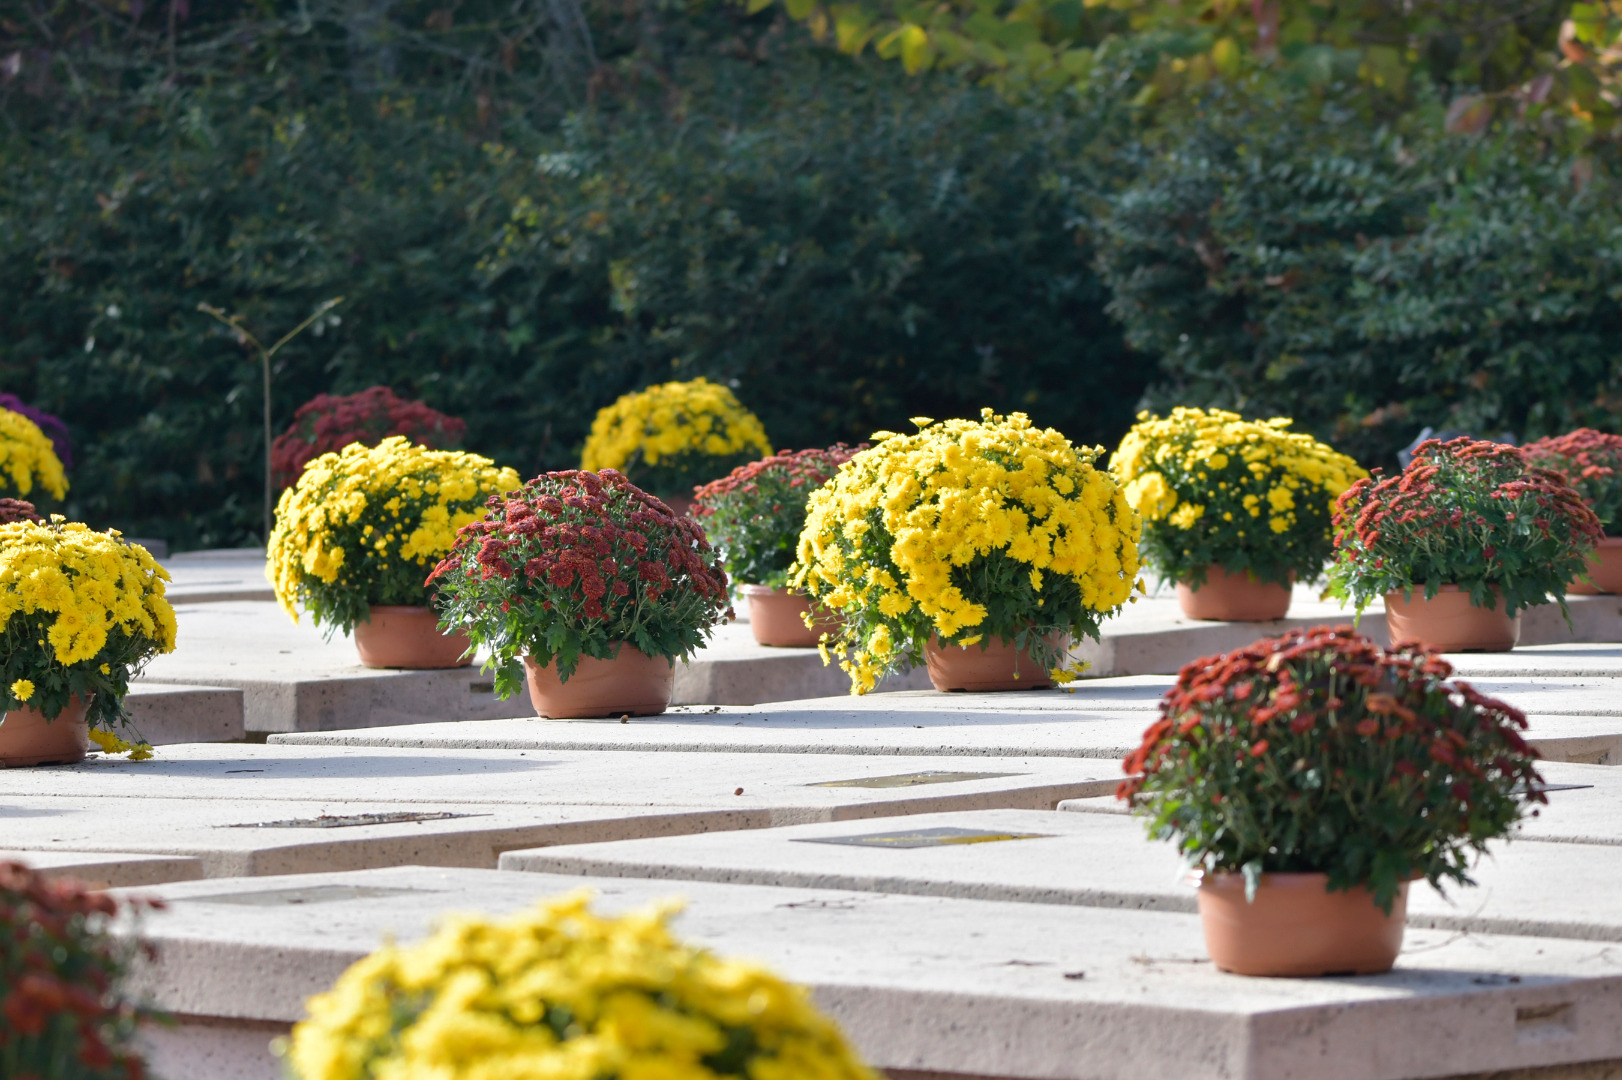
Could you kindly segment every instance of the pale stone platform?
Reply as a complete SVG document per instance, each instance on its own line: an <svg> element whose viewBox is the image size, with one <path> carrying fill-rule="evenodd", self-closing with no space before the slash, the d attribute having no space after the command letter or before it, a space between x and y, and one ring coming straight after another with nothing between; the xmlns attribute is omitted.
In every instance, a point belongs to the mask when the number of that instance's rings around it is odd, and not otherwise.
<svg viewBox="0 0 1622 1080"><path fill-rule="evenodd" d="M194 880L204 876L202 863L193 857L180 855L141 854L127 852L49 852L0 849L0 862L22 862L50 879L73 879L93 889L105 889L154 885L170 882ZM5 818L5 810L0 807L0 818Z"/></svg>
<svg viewBox="0 0 1622 1080"><path fill-rule="evenodd" d="M1363 1080L1500 1075L1500 1070L1622 1060L1622 975L1610 950L1596 942L1413 929L1396 970L1386 976L1308 980L1247 979L1216 972L1208 961L1196 917L1184 914L798 888L402 868L358 873L175 884L155 891L171 905L145 923L159 957L136 984L179 1023L151 1032L154 1071L173 1080L273 1080L279 1066L266 1051L267 1040L303 1015L303 1002L386 937L416 940L445 912L479 910L501 914L585 884L598 889L600 909L619 912L677 893L689 899L676 931L725 955L753 958L808 986L872 1064L902 1074L1089 1080L1276 1078ZM1600 1076L1575 1068L1552 1077Z"/></svg>
<svg viewBox="0 0 1622 1080"><path fill-rule="evenodd" d="M1509 653L1470 653L1448 654L1447 659L1455 666L1457 677L1473 680L1508 678L1622 678L1622 644L1592 643L1568 643L1547 645L1519 646Z"/></svg>
<svg viewBox="0 0 1622 1080"><path fill-rule="evenodd" d="M1108 792L1116 781L1096 763L1050 758L984 758L970 768L942 769L939 759L770 755L549 753L445 751L429 755L390 749L194 745L168 748L146 763L97 756L78 766L0 772L0 835L8 848L53 852L110 850L195 857L209 876L304 872L421 863L492 868L501 850L540 845L993 807L1052 808L1065 799Z"/></svg>
<svg viewBox="0 0 1622 1080"><path fill-rule="evenodd" d="M275 601L274 591L266 574L266 563L263 548L213 549L174 554L160 560L172 577L166 591L171 603L184 604L230 601Z"/></svg>
<svg viewBox="0 0 1622 1080"><path fill-rule="evenodd" d="M504 852L500 869L589 876L783 886L1144 910L1195 912L1197 902L1173 844L1149 840L1143 823L1123 815L997 810L923 815L879 822L804 825L726 836L689 836ZM1475 867L1476 887L1413 885L1408 906L1410 926L1467 931L1622 942L1622 846L1588 846L1520 840L1494 844L1492 854Z"/></svg>
<svg viewBox="0 0 1622 1080"><path fill-rule="evenodd" d="M146 741L155 746L183 743L238 741L245 737L244 696L241 690L231 687L152 683L137 681L131 685L125 704L135 728Z"/></svg>

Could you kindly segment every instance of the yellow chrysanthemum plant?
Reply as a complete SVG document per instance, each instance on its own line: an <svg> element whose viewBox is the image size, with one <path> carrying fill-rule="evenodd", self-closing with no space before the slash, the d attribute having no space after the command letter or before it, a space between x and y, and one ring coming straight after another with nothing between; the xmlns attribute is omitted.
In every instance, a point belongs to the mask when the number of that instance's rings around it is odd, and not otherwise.
<svg viewBox="0 0 1622 1080"><path fill-rule="evenodd" d="M382 1077L480 1080L499 1077L592 1080L879 1080L803 989L751 964L728 960L676 940L666 922L678 905L669 902L616 918L590 911L590 892L579 890L503 919L451 916L428 939L408 947L385 946L345 970L331 990L309 999L307 1019L296 1025L282 1050L294 1080L369 1080Z"/></svg>
<svg viewBox="0 0 1622 1080"><path fill-rule="evenodd" d="M357 624L369 621L372 605L429 606L428 575L454 546L459 528L484 516L488 500L520 487L518 473L473 453L427 449L394 435L373 448L357 443L309 461L295 485L281 493L269 546L269 570L280 605L297 622L300 605L327 631L352 632Z"/></svg>
<svg viewBox="0 0 1622 1080"><path fill-rule="evenodd" d="M1035 428L1024 414L997 415L987 409L979 421L914 419L916 434L876 433L874 446L855 455L811 499L791 582L843 616L843 634L822 644L826 663L831 647L843 651L853 693L868 693L886 673L919 664L932 637L946 644L984 648L998 641L1024 651L1058 682L1069 682L1080 670L1068 660L1067 642L1098 634L1101 618L1119 611L1137 585L1139 520L1113 477L1093 465L1103 448L1077 447L1056 430Z"/></svg>
<svg viewBox="0 0 1622 1080"><path fill-rule="evenodd" d="M116 732L131 725L123 704L132 678L153 656L174 651L177 619L164 591L170 576L145 548L127 541L114 529L102 533L55 515L45 522L24 520L0 525L0 706L5 711L31 707L53 722L78 698L87 703L92 736L106 751L132 750L138 758L151 755L139 737L128 743Z"/></svg>
<svg viewBox="0 0 1622 1080"><path fill-rule="evenodd" d="M1331 517L1336 498L1367 473L1352 459L1307 435L1290 430L1293 421L1281 417L1257 422L1223 410L1176 407L1167 418L1141 413L1108 465L1144 521L1143 552L1146 562L1163 579L1200 587L1213 566L1232 574L1247 573L1260 582L1284 585L1318 578L1332 553Z"/></svg>
<svg viewBox="0 0 1622 1080"><path fill-rule="evenodd" d="M68 486L63 465L50 439L33 420L17 412L0 407L0 496L28 497L37 487L59 500L65 497Z"/></svg>
<svg viewBox="0 0 1622 1080"><path fill-rule="evenodd" d="M701 377L690 381L665 383L623 396L597 413L583 451L581 468L590 471L616 469L642 488L663 498L691 499L694 487L723 476L735 467L773 453L760 419L742 405L731 389Z"/></svg>

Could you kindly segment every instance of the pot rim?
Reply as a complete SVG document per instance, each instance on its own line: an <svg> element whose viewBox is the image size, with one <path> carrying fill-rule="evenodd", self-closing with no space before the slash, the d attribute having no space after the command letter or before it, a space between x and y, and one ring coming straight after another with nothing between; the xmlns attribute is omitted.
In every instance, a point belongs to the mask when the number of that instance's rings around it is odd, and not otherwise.
<svg viewBox="0 0 1622 1080"><path fill-rule="evenodd" d="M1283 889L1321 888L1327 885L1328 872L1306 871L1284 872L1263 871L1259 884ZM1241 871L1190 869L1183 879L1183 883L1196 888L1215 888L1244 887L1244 875ZM1399 884L1405 884L1423 879L1423 874L1417 871L1412 873ZM1368 882L1361 882L1350 891L1360 888L1370 891Z"/></svg>
<svg viewBox="0 0 1622 1080"><path fill-rule="evenodd" d="M674 668L675 655L643 653L629 638L613 643L620 647L613 657L604 660L582 653L580 659L584 660L589 659L605 663L611 663L619 659L625 649L638 653L649 660L664 659ZM543 671L553 666L551 664L543 665L536 664L531 653L526 651L523 655L523 662L527 668L532 666Z"/></svg>
<svg viewBox="0 0 1622 1080"><path fill-rule="evenodd" d="M437 615L429 605L389 605L373 604L368 606L370 612L381 612L386 614L415 613L433 613Z"/></svg>
<svg viewBox="0 0 1622 1080"><path fill-rule="evenodd" d="M804 591L788 586L769 586L752 583L737 582L736 586L742 595L774 595L785 594L801 596L808 596Z"/></svg>

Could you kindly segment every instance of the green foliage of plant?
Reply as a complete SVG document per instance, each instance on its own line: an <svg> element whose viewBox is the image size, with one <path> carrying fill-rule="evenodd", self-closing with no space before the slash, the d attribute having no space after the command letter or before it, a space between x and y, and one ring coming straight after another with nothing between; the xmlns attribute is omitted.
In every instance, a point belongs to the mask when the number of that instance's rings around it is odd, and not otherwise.
<svg viewBox="0 0 1622 1080"><path fill-rule="evenodd" d="M733 470L731 474L704 486L696 492L693 513L703 525L708 538L721 550L725 568L736 582L775 587L786 586L806 518L808 500L856 450L841 444L830 448L781 453Z"/></svg>
<svg viewBox="0 0 1622 1080"><path fill-rule="evenodd" d="M494 670L496 693L509 698L525 685L521 663L526 657L540 667L555 665L560 680L567 683L582 656L612 660L627 643L651 657L687 658L707 640L713 626L729 613L727 578L700 526L689 516L679 516L615 471L565 470L534 478L459 533L456 545L430 576L444 628L462 627L475 645L489 650L486 670Z"/></svg>
<svg viewBox="0 0 1622 1080"><path fill-rule="evenodd" d="M1444 443L1431 440L1420 446L1409 468L1397 476L1361 479L1341 496L1335 508L1335 561L1329 572L1331 594L1352 601L1360 612L1376 599L1397 591L1410 598L1417 589L1429 600L1446 584L1469 591L1473 606L1492 609L1503 603L1506 615L1514 616L1520 609L1555 600L1564 612L1566 586L1587 572L1588 556L1604 534L1598 518L1559 474L1529 465L1523 452L1515 447L1460 438Z"/></svg>
<svg viewBox="0 0 1622 1080"><path fill-rule="evenodd" d="M924 408L943 416L1019 408L1086 441L1114 440L1125 429L1148 372L1129 361L1072 213L1076 157L1101 123L1012 107L986 91L958 85L915 89L891 67L797 52L768 17L659 15L661 27L604 18L595 25L598 101L588 106L584 82L552 99L544 42L521 46L509 75L498 38L523 28L459 10L449 31L426 27L438 5L402 5L375 38L350 0L321 0L306 31L296 12L182 32L172 81L161 40L116 64L101 53L68 55L95 93L79 104L63 74L43 99L11 83L0 103L0 385L64 417L80 446L68 514L188 548L259 541L261 378L251 354L194 308L206 301L256 326L293 327L332 295L347 299L275 356L271 404L278 426L314 395L383 385L469 422L465 446L527 473L574 463L594 412L628 390L698 374L728 384L786 446L861 439ZM622 43L644 35L658 46L646 57ZM559 102L580 110L565 127Z"/></svg>
<svg viewBox="0 0 1622 1080"><path fill-rule="evenodd" d="M1367 464L1390 461L1422 426L1534 437L1586 425L1603 429L1622 428L1622 355L1612 346L1622 328L1622 184L1599 163L1587 183L1574 184L1572 163L1524 129L1476 139L1442 135L1416 118L1375 125L1348 94L1318 98L1259 83L1209 93L1144 142L1137 174L1096 218L1103 274L1130 344L1160 361L1149 404L1160 409L1190 403L1229 408L1249 416L1291 415L1299 426Z"/></svg>
<svg viewBox="0 0 1622 1080"><path fill-rule="evenodd" d="M1388 912L1400 883L1418 874L1437 886L1446 878L1468 885L1471 857L1485 852L1487 842L1506 835L1530 803L1542 803L1534 751L1520 735L1527 723L1518 710L1447 680L1453 669L1439 657L1412 647L1388 651L1346 629L1315 628L1268 639L1185 670L1162 704L1160 716L1123 764L1132 777L1119 788L1158 839L1174 839L1191 864L1209 871L1244 873L1251 888L1263 872L1325 872L1331 891L1367 885Z"/></svg>

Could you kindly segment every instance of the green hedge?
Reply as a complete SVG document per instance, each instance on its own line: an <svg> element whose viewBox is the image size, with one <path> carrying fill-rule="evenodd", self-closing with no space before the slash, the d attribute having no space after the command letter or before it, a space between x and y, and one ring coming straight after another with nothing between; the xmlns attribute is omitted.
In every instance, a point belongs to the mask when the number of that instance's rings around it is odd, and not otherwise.
<svg viewBox="0 0 1622 1080"><path fill-rule="evenodd" d="M1545 151L1534 133L1501 131L1484 139L1444 135L1435 108L1385 126L1333 102L1255 89L1214 94L1167 126L1099 222L1102 269L1130 343L1160 360L1150 404L1216 404L1257 416L1286 415L1369 464L1394 464L1394 453L1425 425L1532 438L1584 424L1616 431L1622 421L1622 186L1601 167L1584 186L1573 183L1573 161Z"/></svg>
<svg viewBox="0 0 1622 1080"><path fill-rule="evenodd" d="M1109 442L1124 429L1147 378L1102 310L1106 296L1071 225L1066 178L1094 128L948 82L916 86L890 67L752 45L740 60L724 35L672 64L677 93L624 92L557 125L509 101L481 119L466 89L450 81L368 89L305 58L304 81L243 71L130 100L126 112L73 113L49 129L13 129L0 150L0 385L65 417L82 451L67 509L74 516L194 548L257 540L261 456L257 367L196 305L202 301L245 314L252 329L274 337L333 295L345 304L280 355L272 406L279 427L311 396L383 384L468 421L467 445L528 473L574 464L594 411L621 393L657 380L703 375L732 383L781 447L860 439L913 416L1021 409L1081 440ZM769 45L772 29L739 23Z"/></svg>

